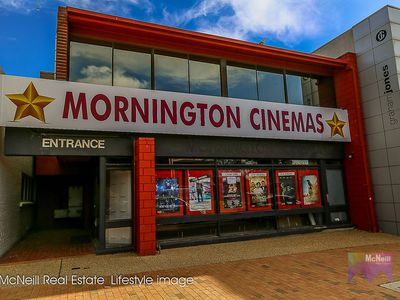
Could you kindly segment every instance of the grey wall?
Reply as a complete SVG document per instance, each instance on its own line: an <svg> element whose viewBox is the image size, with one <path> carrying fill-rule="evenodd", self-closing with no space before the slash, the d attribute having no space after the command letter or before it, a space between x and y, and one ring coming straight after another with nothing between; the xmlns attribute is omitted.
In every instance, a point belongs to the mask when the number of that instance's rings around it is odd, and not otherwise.
<svg viewBox="0 0 400 300"><path fill-rule="evenodd" d="M355 51L357 58L360 86L370 166L374 190L375 204L379 226L382 231L400 235L400 94L399 83L400 61L400 9L390 6L386 6L359 23L343 35L318 49L315 53L325 55ZM348 39L348 32L352 32L352 46Z"/></svg>
<svg viewBox="0 0 400 300"><path fill-rule="evenodd" d="M321 47L313 52L315 54L328 57L335 58L339 57L346 53L350 52L355 53L354 49L353 34L351 29L350 29Z"/></svg>
<svg viewBox="0 0 400 300"><path fill-rule="evenodd" d="M397 8L385 7L353 27L353 34L357 58L365 124L368 146L369 159L374 189L375 203L378 221L381 229L385 232L396 234L400 234L400 201L399 197L400 171L400 123L400 100L398 66L398 59L395 52L400 56L400 50L395 51L400 45L400 26L396 22L400 23L400 12ZM387 36L383 39L385 31Z"/></svg>
<svg viewBox="0 0 400 300"><path fill-rule="evenodd" d="M33 207L29 206L19 207L19 203L21 199L21 185L22 171L28 175L32 175L32 157L7 157L3 155L4 129L0 127L0 257L8 250L27 232L32 225L33 221Z"/></svg>

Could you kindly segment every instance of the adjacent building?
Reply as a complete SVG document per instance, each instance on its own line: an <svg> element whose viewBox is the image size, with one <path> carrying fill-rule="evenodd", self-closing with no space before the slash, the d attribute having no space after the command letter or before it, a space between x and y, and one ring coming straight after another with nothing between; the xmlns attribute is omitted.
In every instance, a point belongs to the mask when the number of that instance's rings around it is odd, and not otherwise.
<svg viewBox="0 0 400 300"><path fill-rule="evenodd" d="M348 52L355 52L357 59L358 75L362 102L363 120L365 128L369 161L373 183L377 216L380 229L385 232L400 235L400 116L399 66L400 46L400 9L392 6L386 6L381 9L317 50L313 53L330 57L338 57Z"/></svg>
<svg viewBox="0 0 400 300"><path fill-rule="evenodd" d="M34 200L33 167L33 159L31 156L23 157L12 157L4 155L4 146L5 128L0 127L0 217L0 256L4 254L11 247L24 236L33 225L33 204ZM4 73L0 65L0 76Z"/></svg>

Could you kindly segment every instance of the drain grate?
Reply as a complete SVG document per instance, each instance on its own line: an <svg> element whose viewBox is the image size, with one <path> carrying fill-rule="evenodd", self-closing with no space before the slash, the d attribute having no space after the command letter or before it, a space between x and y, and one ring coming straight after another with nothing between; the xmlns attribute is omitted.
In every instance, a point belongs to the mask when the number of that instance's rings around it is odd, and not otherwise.
<svg viewBox="0 0 400 300"><path fill-rule="evenodd" d="M392 282L379 285L380 286L384 288L385 288L398 292L400 292L400 281L395 281L397 282Z"/></svg>

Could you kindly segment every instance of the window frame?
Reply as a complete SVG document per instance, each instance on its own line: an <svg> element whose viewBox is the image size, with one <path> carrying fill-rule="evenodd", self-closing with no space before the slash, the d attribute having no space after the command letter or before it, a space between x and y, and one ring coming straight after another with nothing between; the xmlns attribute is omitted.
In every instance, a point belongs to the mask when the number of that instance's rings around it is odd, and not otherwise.
<svg viewBox="0 0 400 300"><path fill-rule="evenodd" d="M129 44L100 41L95 39L82 37L74 37L69 40L68 53L68 79L70 76L70 50L72 42L102 46L111 47L111 59L112 79L111 86L114 86L114 49L143 53L147 53L151 55L151 90L156 90L156 78L155 55L160 55L169 57L186 59L187 63L187 79L188 93L191 94L190 69L190 60L194 61L215 64L219 66L220 70L219 78L220 84L220 95L215 97L223 97L227 98L231 97L228 92L229 87L228 74L228 66L247 69L255 71L256 99L243 98L247 100L260 101L260 88L258 76L258 72L265 72L278 74L283 76L284 102L264 101L265 102L286 104L290 104L288 94L288 83L287 76L289 75L302 77L301 79L305 77L318 80L324 77L316 74L303 73L293 70L281 69L272 67L265 65L260 65L238 61L228 60L226 58L215 56L203 56L195 54L180 52L176 52L168 50ZM312 106L321 107L320 103L317 105L309 105L304 103L304 98L302 98L302 103L296 105Z"/></svg>

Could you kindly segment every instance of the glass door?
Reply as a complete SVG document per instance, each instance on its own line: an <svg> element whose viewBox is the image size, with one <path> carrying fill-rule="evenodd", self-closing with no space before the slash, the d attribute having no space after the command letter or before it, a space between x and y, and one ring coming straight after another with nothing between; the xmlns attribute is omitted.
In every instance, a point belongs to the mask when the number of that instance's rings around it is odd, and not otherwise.
<svg viewBox="0 0 400 300"><path fill-rule="evenodd" d="M348 217L347 206L343 174L343 170L338 168L326 168L327 188L327 199L329 215L328 216L328 222L332 224L349 223L350 221Z"/></svg>
<svg viewBox="0 0 400 300"><path fill-rule="evenodd" d="M133 195L132 168L130 164L120 162L116 163L102 158L101 169L101 173L100 188L102 192L100 210L100 252L113 252L133 249Z"/></svg>
<svg viewBox="0 0 400 300"><path fill-rule="evenodd" d="M105 248L127 247L132 246L132 188L131 169L107 169L107 186L105 212Z"/></svg>

